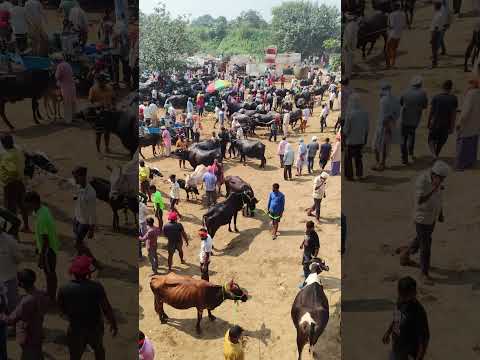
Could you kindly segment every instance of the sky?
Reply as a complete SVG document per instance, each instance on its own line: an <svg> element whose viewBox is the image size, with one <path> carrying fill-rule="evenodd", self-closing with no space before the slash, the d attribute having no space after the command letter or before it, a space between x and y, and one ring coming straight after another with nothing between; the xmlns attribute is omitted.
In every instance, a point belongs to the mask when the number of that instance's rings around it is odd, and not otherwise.
<svg viewBox="0 0 480 360"><path fill-rule="evenodd" d="M202 15L209 14L213 17L224 16L229 20L236 18L242 11L252 9L258 11L266 21L271 21L271 8L281 4L284 0L243 0L239 1L223 0L163 0L168 11L173 15L190 15L192 19ZM145 13L152 13L159 0L139 0L140 5L140 10ZM326 5L337 6L340 10L340 0L318 0L319 4L325 3Z"/></svg>

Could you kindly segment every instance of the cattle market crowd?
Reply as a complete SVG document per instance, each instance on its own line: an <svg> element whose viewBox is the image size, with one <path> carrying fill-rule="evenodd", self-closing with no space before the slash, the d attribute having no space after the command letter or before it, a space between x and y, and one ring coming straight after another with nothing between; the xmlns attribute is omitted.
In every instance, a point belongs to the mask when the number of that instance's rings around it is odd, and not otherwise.
<svg viewBox="0 0 480 360"><path fill-rule="evenodd" d="M239 71L222 71L220 63L206 62L204 66L166 76L155 73L145 77L140 85L141 102L139 106L140 155L139 182L144 201L140 203L140 230L139 255L142 262L144 246L151 269L150 284L155 300L155 310L163 324L169 320L163 304L179 309L196 307L198 311L196 330L199 334L203 310L208 310L209 320L215 320L212 311L225 300L248 301L248 292L232 280L223 285L213 285L209 268L223 250L214 246L220 229L227 224L229 231L237 231L237 213L252 217L264 213L258 206L259 201L255 196L258 189L235 174L235 157L245 166L253 165L247 159L258 159L260 171L269 165L280 168L277 180L274 175L265 211L270 221L271 239L276 241L281 234L281 221L285 216L285 205L291 195L282 192L282 181L295 181L306 176L313 177L299 190L312 193L312 203L305 211L305 217L312 216L317 222L306 221L303 240L300 245L304 281L298 285L300 289L310 289L309 284L321 284L317 274L329 269L319 257L320 241L315 227L321 224L321 208L325 205L327 178L340 175L341 119L331 116L339 110L343 86L334 75L314 66L305 69L305 77L298 79L294 76L276 75L273 69L267 69L263 75L249 76ZM224 359L242 359L244 352L241 339L243 330L238 323L226 331L224 342ZM180 273L174 263L186 264L184 249L200 242L198 258L199 269L196 274L201 280ZM185 214L189 202L201 199L206 210L196 233L188 233L182 223L190 220ZM141 332L139 350L145 360L154 360L154 342ZM322 333L328 319L328 301L324 295L318 299L327 313L327 318L322 311L320 322L324 324L315 330L316 338ZM263 141L276 144L276 164L267 164L266 146ZM159 270L159 255L165 250L167 256L165 273ZM303 137L314 124L322 131L308 140ZM161 165L169 158L178 159L178 170ZM203 299L201 289L209 289L220 294ZM142 150L150 147L153 158L143 155ZM299 353L308 340L308 335L299 346ZM319 138L324 132L330 134L320 143ZM300 322L301 316L293 318L296 327ZM230 169L230 176L225 176L225 165ZM322 108L317 115L313 117L314 109ZM185 177L181 176L188 168L192 168ZM162 344L157 344L157 351L161 352ZM181 199L184 190L187 201ZM166 241L166 247L158 246Z"/></svg>

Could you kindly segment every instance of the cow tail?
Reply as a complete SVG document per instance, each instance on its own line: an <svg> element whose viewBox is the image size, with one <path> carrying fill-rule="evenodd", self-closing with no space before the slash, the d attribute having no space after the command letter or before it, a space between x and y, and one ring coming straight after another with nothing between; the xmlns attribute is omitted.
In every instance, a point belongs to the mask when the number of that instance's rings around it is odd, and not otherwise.
<svg viewBox="0 0 480 360"><path fill-rule="evenodd" d="M315 325L316 324L312 322L310 325L309 338L309 344L311 348L314 344Z"/></svg>

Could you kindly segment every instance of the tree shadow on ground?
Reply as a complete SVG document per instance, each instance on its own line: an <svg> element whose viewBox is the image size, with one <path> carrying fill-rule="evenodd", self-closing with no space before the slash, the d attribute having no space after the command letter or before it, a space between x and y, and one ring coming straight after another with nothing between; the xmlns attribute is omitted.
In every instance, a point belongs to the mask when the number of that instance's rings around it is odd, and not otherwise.
<svg viewBox="0 0 480 360"><path fill-rule="evenodd" d="M368 175L361 183L369 184L372 185L376 185L380 187L382 187L381 188L377 190L381 190L386 187L399 185L405 183L409 182L411 179L410 177L390 177L379 175ZM371 189L374 190L376 189Z"/></svg>
<svg viewBox="0 0 480 360"><path fill-rule="evenodd" d="M245 230L241 230L240 233L227 244L224 249L220 249L220 256L224 255L231 256L239 256L249 249L250 246L254 240L259 234L265 230L269 229L269 219L265 214L260 216L256 216L256 219L260 220L261 222L260 226L258 227Z"/></svg>
<svg viewBox="0 0 480 360"><path fill-rule="evenodd" d="M378 299L366 299L346 300L342 300L342 312L379 312L388 311L392 310L394 306L394 302L388 299L376 298Z"/></svg>

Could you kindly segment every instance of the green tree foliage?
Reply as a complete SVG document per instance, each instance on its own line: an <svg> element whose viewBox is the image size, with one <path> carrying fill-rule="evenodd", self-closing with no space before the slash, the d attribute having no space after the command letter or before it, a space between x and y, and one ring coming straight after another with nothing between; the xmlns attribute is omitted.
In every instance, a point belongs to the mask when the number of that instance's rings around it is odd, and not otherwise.
<svg viewBox="0 0 480 360"><path fill-rule="evenodd" d="M169 73L178 69L182 69L185 65L185 58L193 54L197 49L190 32L188 28L188 20L184 17L172 17L163 4L160 3L153 13L148 15L141 13L139 23L140 31L139 61L141 71L148 71L157 70L163 73Z"/></svg>
<svg viewBox="0 0 480 360"><path fill-rule="evenodd" d="M272 22L273 38L281 51L292 51L302 53L303 56L320 55L324 50L324 42L328 39L338 39L340 36L340 14L337 8L306 1L288 1L272 9Z"/></svg>

